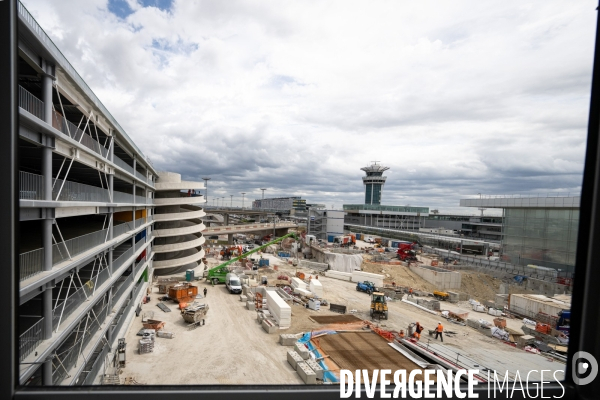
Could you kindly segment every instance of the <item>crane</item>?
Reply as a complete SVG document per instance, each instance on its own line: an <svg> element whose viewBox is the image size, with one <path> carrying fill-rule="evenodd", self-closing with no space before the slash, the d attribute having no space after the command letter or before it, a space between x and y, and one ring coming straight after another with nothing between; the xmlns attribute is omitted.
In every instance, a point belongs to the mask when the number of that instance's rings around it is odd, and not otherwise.
<svg viewBox="0 0 600 400"><path fill-rule="evenodd" d="M277 243L289 237L293 237L299 242L299 238L296 233L290 231L290 233L269 242L250 251L231 259L226 262L219 265L209 270L208 269L206 280L208 281L212 281L213 284L224 283L226 276L229 271L228 266L234 262L246 257L249 255L259 251L269 246L269 245Z"/></svg>

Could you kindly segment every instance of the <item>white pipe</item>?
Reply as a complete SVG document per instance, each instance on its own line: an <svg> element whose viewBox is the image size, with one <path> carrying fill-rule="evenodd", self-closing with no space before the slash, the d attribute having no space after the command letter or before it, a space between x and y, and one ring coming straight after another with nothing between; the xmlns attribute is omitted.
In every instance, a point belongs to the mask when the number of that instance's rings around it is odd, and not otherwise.
<svg viewBox="0 0 600 400"><path fill-rule="evenodd" d="M404 299L400 300L403 302L419 308L432 314L437 315L439 314L435 311L433 311L417 304L410 302Z"/></svg>

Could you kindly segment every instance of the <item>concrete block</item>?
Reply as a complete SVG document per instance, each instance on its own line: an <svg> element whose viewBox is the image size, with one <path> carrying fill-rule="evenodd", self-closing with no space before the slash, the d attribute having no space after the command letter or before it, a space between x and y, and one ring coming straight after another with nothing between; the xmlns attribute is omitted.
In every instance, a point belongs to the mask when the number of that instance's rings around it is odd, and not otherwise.
<svg viewBox="0 0 600 400"><path fill-rule="evenodd" d="M470 328L478 329L480 325L478 321L479 320L471 319L467 319L466 322L467 326L472 327Z"/></svg>
<svg viewBox="0 0 600 400"><path fill-rule="evenodd" d="M267 319L264 319L261 324L262 324L263 329L269 334L274 333L279 329L275 324L275 323Z"/></svg>
<svg viewBox="0 0 600 400"><path fill-rule="evenodd" d="M280 334L280 336L279 343L284 346L292 346L296 343L298 339L296 335L290 334Z"/></svg>
<svg viewBox="0 0 600 400"><path fill-rule="evenodd" d="M307 360L309 357L309 351L304 344L297 342L295 342L294 346L294 350L305 360Z"/></svg>
<svg viewBox="0 0 600 400"><path fill-rule="evenodd" d="M294 370L297 370L297 364L304 361L300 355L298 355L298 353L293 350L288 350L287 353L287 358L288 362Z"/></svg>
<svg viewBox="0 0 600 400"><path fill-rule="evenodd" d="M503 283L501 284L500 285L499 290L500 294L508 294L509 292L509 284Z"/></svg>
<svg viewBox="0 0 600 400"><path fill-rule="evenodd" d="M324 372L323 368L314 360L310 359L306 361L306 364L315 372L317 380L318 379L323 380Z"/></svg>
<svg viewBox="0 0 600 400"><path fill-rule="evenodd" d="M297 365L297 371L299 375L306 384L316 384L316 373L308 366L306 362L299 362Z"/></svg>
<svg viewBox="0 0 600 400"><path fill-rule="evenodd" d="M255 303L252 301L247 301L246 304L247 309L253 311L255 310Z"/></svg>
<svg viewBox="0 0 600 400"><path fill-rule="evenodd" d="M247 296L243 295L240 295L240 301L245 302L247 301Z"/></svg>

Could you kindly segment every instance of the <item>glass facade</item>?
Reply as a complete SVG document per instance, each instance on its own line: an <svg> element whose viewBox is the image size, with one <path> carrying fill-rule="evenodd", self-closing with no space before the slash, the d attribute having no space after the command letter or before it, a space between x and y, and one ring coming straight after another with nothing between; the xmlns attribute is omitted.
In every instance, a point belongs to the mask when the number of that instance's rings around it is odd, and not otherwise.
<svg viewBox="0 0 600 400"><path fill-rule="evenodd" d="M427 207L396 206L376 205L362 204L347 204L343 206L343 211L357 211L361 210L382 211L396 212L411 213L418 213L429 214L429 208Z"/></svg>
<svg viewBox="0 0 600 400"><path fill-rule="evenodd" d="M573 272L575 263L575 256L577 244L577 235L579 220L579 209L575 208L569 209L512 208L511 208L506 208L504 211L502 253L505 261L519 265L526 265L531 264Z"/></svg>

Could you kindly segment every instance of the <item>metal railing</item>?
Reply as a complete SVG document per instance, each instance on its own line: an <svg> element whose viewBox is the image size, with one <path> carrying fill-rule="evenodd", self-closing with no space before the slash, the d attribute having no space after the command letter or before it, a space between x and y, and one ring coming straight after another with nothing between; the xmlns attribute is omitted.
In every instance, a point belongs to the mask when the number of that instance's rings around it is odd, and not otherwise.
<svg viewBox="0 0 600 400"><path fill-rule="evenodd" d="M19 84L19 107L30 113L40 119L44 121L44 102L36 97L31 93L21 86Z"/></svg>
<svg viewBox="0 0 600 400"><path fill-rule="evenodd" d="M134 268L134 275L137 274L137 273L141 267L146 261L146 257L141 258L136 264Z"/></svg>
<svg viewBox="0 0 600 400"><path fill-rule="evenodd" d="M136 204L153 204L152 199L151 199L147 197L141 196L137 196L136 194Z"/></svg>
<svg viewBox="0 0 600 400"><path fill-rule="evenodd" d="M69 258L69 255L73 257L104 243L107 237L106 233L108 229L104 229L99 231L94 232L67 240L53 245L52 251L53 255L53 265L54 265ZM68 249L68 254L66 250L66 249Z"/></svg>
<svg viewBox="0 0 600 400"><path fill-rule="evenodd" d="M142 217L143 218L139 218L134 221L134 227L137 228L145 224L146 224L146 218Z"/></svg>
<svg viewBox="0 0 600 400"><path fill-rule="evenodd" d="M57 201L72 201L95 202L103 202L105 203L110 202L110 198L108 189L69 181L64 181L60 179L57 179L53 189L53 199ZM61 187L62 185L62 190L58 193Z"/></svg>
<svg viewBox="0 0 600 400"><path fill-rule="evenodd" d="M102 326L99 324L107 318L109 309L108 304L103 305L100 303L93 308L94 312L91 316L90 313L80 321L78 329L82 328L82 324L85 324L84 319L89 318L87 321L87 328L82 334L78 335L75 341L68 350L64 351L59 350L60 355L58 358L60 361L60 366L54 369L53 376L53 382L56 386L65 378L69 371L76 363L80 355L79 349L83 349L90 341L97 330ZM99 310L97 306L103 306Z"/></svg>
<svg viewBox="0 0 600 400"><path fill-rule="evenodd" d="M139 249L142 244L145 243L145 239L147 238L143 237L142 238L135 242L135 248L136 250Z"/></svg>
<svg viewBox="0 0 600 400"><path fill-rule="evenodd" d="M104 346L97 354L96 357L91 365L87 363L77 380L76 385L89 385L93 384L94 380L98 374L105 358L108 353L110 349L108 346Z"/></svg>
<svg viewBox="0 0 600 400"><path fill-rule="evenodd" d="M134 229L131 223L130 222L126 222L121 224L113 226L113 238L115 238L125 233Z"/></svg>
<svg viewBox="0 0 600 400"><path fill-rule="evenodd" d="M38 38L45 45L47 49L65 71L75 82L80 88L100 110L109 121L117 128L132 147L151 165L153 164L149 157L145 156L133 141L129 137L121 126L93 92L50 38L20 1L17 1L17 10L18 14L25 22Z"/></svg>
<svg viewBox="0 0 600 400"><path fill-rule="evenodd" d="M133 175L134 173L133 167L127 163L117 156L115 155L113 155L113 160L114 164L115 164L123 169Z"/></svg>
<svg viewBox="0 0 600 400"><path fill-rule="evenodd" d="M52 322L53 330L56 330L59 326L59 322L62 323L80 306L84 303L87 297L91 296L94 290L94 287L99 287L106 282L110 276L108 268L105 268L89 280L83 286L79 288L70 296L59 302L53 310L53 320Z"/></svg>
<svg viewBox="0 0 600 400"><path fill-rule="evenodd" d="M22 171L19 171L19 198L26 200L44 200L45 198L44 193L43 176Z"/></svg>
<svg viewBox="0 0 600 400"><path fill-rule="evenodd" d="M24 280L39 273L43 272L44 268L44 252L43 248L38 249L23 253L19 255L19 265L20 281Z"/></svg>
<svg viewBox="0 0 600 400"><path fill-rule="evenodd" d="M133 274L132 274L127 277L119 287L116 292L113 296L113 304L119 300L123 294L130 286L133 281Z"/></svg>
<svg viewBox="0 0 600 400"><path fill-rule="evenodd" d="M83 131L56 111L53 111L53 119L52 123L53 127L72 139L80 143L91 150L101 155L106 158L108 154L108 149L103 146L91 136Z"/></svg>
<svg viewBox="0 0 600 400"><path fill-rule="evenodd" d="M147 181L147 176L144 174L136 170L135 173L136 177L137 177L145 181Z"/></svg>
<svg viewBox="0 0 600 400"><path fill-rule="evenodd" d="M134 252L134 250L132 246L115 260L113 260L113 270L115 271L119 269L129 258L133 256Z"/></svg>
<svg viewBox="0 0 600 400"><path fill-rule="evenodd" d="M40 318L34 325L29 328L23 333L19 336L19 351L20 361L22 361L43 341L44 337L44 323L43 325L44 317L34 317L36 318ZM20 318L24 318L22 315Z"/></svg>
<svg viewBox="0 0 600 400"><path fill-rule="evenodd" d="M113 193L113 202L116 203L133 203L133 195L129 193L118 192L116 191L114 192Z"/></svg>

